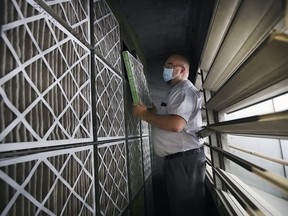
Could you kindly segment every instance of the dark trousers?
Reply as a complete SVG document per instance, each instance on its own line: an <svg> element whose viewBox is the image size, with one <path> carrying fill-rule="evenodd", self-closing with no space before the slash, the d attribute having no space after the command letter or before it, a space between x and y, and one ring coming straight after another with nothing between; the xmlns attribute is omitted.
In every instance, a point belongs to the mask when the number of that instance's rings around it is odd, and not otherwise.
<svg viewBox="0 0 288 216"><path fill-rule="evenodd" d="M189 216L187 215L200 216L205 215L205 171L206 167L205 160L205 156L203 147L198 149L192 150L182 153L178 153L174 155L166 157L164 164L164 173L166 184L168 196L169 208L169 212L170 216Z"/></svg>

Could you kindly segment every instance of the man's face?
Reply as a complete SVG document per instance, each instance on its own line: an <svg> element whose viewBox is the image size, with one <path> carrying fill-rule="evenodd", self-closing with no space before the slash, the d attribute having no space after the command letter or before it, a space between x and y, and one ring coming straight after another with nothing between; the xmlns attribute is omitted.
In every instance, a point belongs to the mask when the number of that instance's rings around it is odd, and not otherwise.
<svg viewBox="0 0 288 216"><path fill-rule="evenodd" d="M172 56L173 57L169 57L165 63L164 67L167 68L173 69L173 75L172 73L173 77L174 77L178 75L179 75L179 74L183 68L183 64L176 58Z"/></svg>

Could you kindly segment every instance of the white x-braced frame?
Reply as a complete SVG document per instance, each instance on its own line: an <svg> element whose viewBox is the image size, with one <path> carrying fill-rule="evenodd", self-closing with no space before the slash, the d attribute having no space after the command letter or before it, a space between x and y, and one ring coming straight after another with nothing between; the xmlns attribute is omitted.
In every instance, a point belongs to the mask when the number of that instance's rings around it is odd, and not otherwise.
<svg viewBox="0 0 288 216"><path fill-rule="evenodd" d="M28 17L21 15L21 9L17 0L11 0L21 19L2 25L6 28L1 29L1 38L4 34L5 45L12 53L13 57L18 56L12 44L6 43L10 39L5 36L5 32L23 25L37 50L38 54L22 63L19 58L15 60L19 66L4 76L0 76L0 94L5 104L17 118L4 129L5 133L0 132L0 142L21 122L32 135L35 141L28 142L20 139L14 142L0 144L0 151L5 151L39 147L52 146L93 141L91 111L90 58L91 54L89 49L64 27L60 24L33 0L24 1L35 7L38 13ZM96 133L100 135L97 140L111 140L125 137L123 93L123 79L116 73L121 73L120 44L120 37L119 24L108 7L109 12L94 23L104 29L109 22L112 27L108 32L103 31L104 35L94 47L101 50L101 57L95 56L96 61L103 66L97 66L97 78L100 82L104 82L104 74L109 73L110 79L105 87L105 91L114 90L107 95L101 91L97 97L98 106L103 106L103 98L116 100L105 111L104 117L108 116L109 120L104 122L101 115L97 114L102 128ZM67 187L71 197L76 197L82 204L79 215L87 211L95 215L95 197L94 192L93 173L84 168L89 163L93 167L93 148L89 147L89 155L82 165L75 153L82 148L68 150L47 152L18 158L13 163L21 162L38 159L31 172L35 173L41 163L46 164L55 175ZM111 144L106 144L98 147L105 151L104 155L111 153L117 172L121 177L121 181L117 180L116 174L110 171L109 159L103 157L100 165L113 180L118 193L116 197L112 196L105 186L107 182L99 182L102 189L101 197L107 196L116 212L122 212L129 203L126 145L124 141ZM20 73L23 74L24 79L36 93L37 97L24 111L20 111L9 99L6 90L1 86L6 84ZM90 43L90 31L86 37L86 30L81 24L90 26L88 17L82 19L77 16L77 11L72 2L78 2L86 17L89 12L83 6L81 0L53 0L44 2L54 10L57 5L63 13L64 19L71 27L83 35L86 41ZM76 186L72 186L60 175L68 164L71 157L83 168L76 180L75 185L81 181L81 173L85 173L91 182L86 195L81 197L75 190ZM53 117L54 122L44 136L40 136L31 126L29 121L24 117L41 102ZM29 76L26 70L27 66L40 59L49 70L54 82L42 92ZM53 209L46 208L45 203L53 192L48 193L41 203L25 190L25 185L33 178L31 173L23 184L18 184L13 178L3 177L5 173L1 170L1 179L5 178L18 190L17 194L26 197L38 208L36 216L44 212L55 216ZM56 43L44 50L41 49L29 28L28 24L39 20L44 22ZM68 104L57 114L51 104L45 98L55 87L59 88ZM59 52L61 58L68 67L59 77L44 57L55 50ZM60 170L56 170L46 158L69 153L69 157ZM72 133L65 127L65 123L61 123L61 119L69 109L72 113L76 124ZM60 47L69 43L78 59L70 66L64 52ZM66 94L65 88L60 85L68 77L78 91L70 99ZM87 108L80 117L72 104L80 97ZM66 139L47 140L53 129L58 128L65 135ZM63 3L69 4L75 14L77 22L70 22ZM85 80L81 85L78 77L69 72L79 66ZM69 205L68 198L59 215L65 214ZM110 204L100 210L102 215L108 215ZM91 194L93 190L93 205L86 202ZM60 39L54 31L56 29L66 36ZM76 130L81 128L85 136L81 137ZM102 61L103 57L110 64L108 65ZM0 167L6 166L1 160ZM13 201L5 209L13 206ZM96 79L96 93L98 84ZM105 20L104 25L99 23ZM96 1L103 2L107 6L105 1ZM17 199L16 195L13 200Z"/></svg>
<svg viewBox="0 0 288 216"><path fill-rule="evenodd" d="M106 1L102 0L98 1L98 0L94 1L93 7L94 13L94 33L95 43L94 47L97 51L97 53L103 57L117 72L122 73L121 58L121 52L120 29L119 24L111 10L107 4Z"/></svg>
<svg viewBox="0 0 288 216"><path fill-rule="evenodd" d="M133 198L141 188L143 184L143 172L142 153L141 140L142 139L138 138L136 139L132 139L128 140L129 161L129 181L130 193L130 197Z"/></svg>
<svg viewBox="0 0 288 216"><path fill-rule="evenodd" d="M14 158L9 159L4 159L0 161L0 177L4 183L4 187L11 187L16 191L9 201L7 199L7 204L1 214L6 216L16 203L17 197L22 196L29 200L37 209L34 215L39 215L42 211L49 215L62 215L68 211L68 214L76 214L70 209L66 209L69 201L72 197L76 197L78 201L82 206L79 212L79 216L85 210L90 212L94 216L96 212L95 201L94 171L94 165L93 146L87 146L83 147L73 148L61 150L51 151ZM37 199L26 189L32 178L37 173L37 169L41 169L41 164L45 164L55 176L55 179L48 192L42 201ZM63 184L69 189L69 194L60 213L54 213L55 209L48 208L45 204L59 183ZM12 176L8 175L9 167L10 165L16 166L29 161L36 161L26 178L20 185L16 179L17 175ZM65 169L71 160L75 160L78 165L81 169L78 176L74 176L75 180L74 185L71 185L69 181L63 177ZM81 187L79 179L83 175L90 183L86 189L87 191L83 197L75 191L76 186ZM62 155L68 155L60 170L57 170L53 164L49 160L49 158L53 158ZM86 158L79 158L78 153L87 151ZM1 188L1 192L3 192L5 188ZM44 178L47 178L44 172ZM22 169L21 165L18 169ZM90 200L88 204L88 196ZM86 169L88 165L89 169ZM57 200L53 201L57 203Z"/></svg>
<svg viewBox="0 0 288 216"><path fill-rule="evenodd" d="M149 135L149 124L145 121L141 120L141 123L142 135Z"/></svg>
<svg viewBox="0 0 288 216"><path fill-rule="evenodd" d="M147 180L149 176L150 176L152 172L151 161L151 150L149 141L149 137L148 136L146 137L142 137L142 141L143 155L143 160L144 172L144 176L145 180Z"/></svg>
<svg viewBox="0 0 288 216"><path fill-rule="evenodd" d="M96 80L96 106L97 114L97 140L108 140L121 138L125 137L124 100L123 91L123 81L121 77L113 70L102 60L95 54Z"/></svg>
<svg viewBox="0 0 288 216"><path fill-rule="evenodd" d="M125 87L126 99L125 103L126 103L125 109L126 113L126 122L127 136L130 138L137 136L139 136L141 131L140 130L140 120L136 117L133 114L133 108L132 103L133 105L133 100L130 88L128 82L125 82Z"/></svg>
<svg viewBox="0 0 288 216"><path fill-rule="evenodd" d="M11 1L20 18L20 20L2 25L1 32L1 36L8 50L10 51L18 66L0 78L0 92L3 102L16 117L10 124L5 126L4 130L0 132L0 143L2 140L1 151L20 149L33 147L68 144L68 143L85 142L93 140L91 114L90 68L89 63L90 50L84 45L68 31L47 14L43 12L39 5L32 0L27 0L29 6L34 6L39 13L29 17L25 17L22 13L21 9L15 0ZM23 74L25 80L37 94L37 98L22 112L9 99L3 86L16 76ZM24 27L29 37L35 47L36 47L38 54L22 63L15 49L9 40L5 33L6 32L19 26ZM53 119L53 123L42 138L32 127L25 117L40 102L49 112ZM55 81L46 89L42 93L33 82L27 74L26 67L30 65L39 60L49 69L50 74ZM45 50L41 50L28 25L28 24L39 20L44 22L51 34L55 43L54 45ZM44 97L56 86L67 102L67 104L59 115L55 115L55 111ZM58 51L67 66L66 71L59 77L57 77L45 57L45 56L55 50ZM19 124L23 124L36 141L29 142L21 140L13 141L5 141L5 137ZM67 76L72 77L72 81L77 91L71 99L68 98L65 91L61 85L61 81ZM73 113L75 128L72 128L73 132L68 132L66 128L61 124L60 120L68 109ZM78 59L71 65L69 65L64 53L60 48L63 45L68 43L72 44L74 52ZM78 116L71 103L78 97L86 104L86 108L85 112L82 116ZM61 140L60 142L47 140L49 136L56 127L59 128L66 138ZM77 84L79 82L71 72L72 69L80 64L81 72L86 78L85 82L81 85ZM54 29L55 28L65 35L65 39L59 40L55 34ZM86 137L75 137L79 130L82 130ZM83 122L87 117L88 124L84 125ZM24 146L21 142L25 142Z"/></svg>
<svg viewBox="0 0 288 216"><path fill-rule="evenodd" d="M80 35L87 41L85 42L91 43L90 34L91 36L90 29L90 0L51 0L49 1L45 1L46 4L51 7L52 10L61 18L72 28Z"/></svg>
<svg viewBox="0 0 288 216"><path fill-rule="evenodd" d="M117 215L121 214L127 205L129 201L128 186L127 161L126 146L125 141L119 141L121 142L116 142L104 144L98 146L98 155L99 159L98 174L100 190L100 198L99 196L100 207L99 205L101 215Z"/></svg>

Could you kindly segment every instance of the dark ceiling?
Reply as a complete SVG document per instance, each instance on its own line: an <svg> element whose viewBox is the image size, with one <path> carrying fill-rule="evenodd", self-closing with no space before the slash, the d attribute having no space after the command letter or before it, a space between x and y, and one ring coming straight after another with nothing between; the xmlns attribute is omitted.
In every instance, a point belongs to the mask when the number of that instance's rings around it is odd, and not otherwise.
<svg viewBox="0 0 288 216"><path fill-rule="evenodd" d="M214 5L214 0L141 0L120 0L118 3L118 7L124 15L131 28L132 28L137 37L148 63L159 58L166 58L169 54L176 53L184 54L190 59L191 63L190 79L192 80L197 70L209 24Z"/></svg>

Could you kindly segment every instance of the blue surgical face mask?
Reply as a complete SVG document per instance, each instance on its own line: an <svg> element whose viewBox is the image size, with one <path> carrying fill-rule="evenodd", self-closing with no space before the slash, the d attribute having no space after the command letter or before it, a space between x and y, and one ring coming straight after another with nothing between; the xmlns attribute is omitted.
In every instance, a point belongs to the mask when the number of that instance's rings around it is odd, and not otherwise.
<svg viewBox="0 0 288 216"><path fill-rule="evenodd" d="M167 82L173 79L173 68L165 68L164 66L163 77L164 81Z"/></svg>

